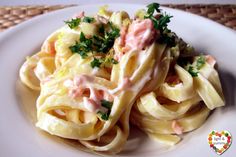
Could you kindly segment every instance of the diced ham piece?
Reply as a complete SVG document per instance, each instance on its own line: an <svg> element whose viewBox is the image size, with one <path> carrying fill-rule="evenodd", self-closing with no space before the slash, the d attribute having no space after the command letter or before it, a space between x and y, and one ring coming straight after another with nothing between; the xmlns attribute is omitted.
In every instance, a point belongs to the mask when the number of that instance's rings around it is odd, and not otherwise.
<svg viewBox="0 0 236 157"><path fill-rule="evenodd" d="M87 110L91 112L95 112L94 113L98 111L100 109L101 105L101 104L96 103L94 100L90 98L84 97L83 100L85 105L84 105Z"/></svg>
<svg viewBox="0 0 236 157"><path fill-rule="evenodd" d="M101 107L101 100L105 99L106 100L111 101L113 100L113 96L112 96L108 93L102 90L98 90L92 87L88 84L86 83L91 82L93 82L94 78L88 75L79 75L81 76L77 76L72 79L65 80L63 84L65 87L69 88L69 96L73 98L82 97L83 97L84 104L86 109L91 112L97 112Z"/></svg>
<svg viewBox="0 0 236 157"><path fill-rule="evenodd" d="M114 101L114 97L108 93L104 92L104 99L108 101L113 102Z"/></svg>
<svg viewBox="0 0 236 157"><path fill-rule="evenodd" d="M120 36L118 39L118 48L115 47L115 51L116 53L114 57L116 60L120 61L120 60L124 54L132 49L135 50L143 50L146 46L150 45L155 38L157 33L157 32L154 27L152 20L148 19L143 19L145 20L135 20L129 27L125 26L122 27L120 32Z"/></svg>
<svg viewBox="0 0 236 157"><path fill-rule="evenodd" d="M84 91L85 90L81 87L75 87L69 90L69 96L73 98L75 98L79 96L82 96Z"/></svg>
<svg viewBox="0 0 236 157"><path fill-rule="evenodd" d="M82 96L85 90L85 87L83 87L83 83L84 84L87 82L92 82L93 80L94 79L90 76L86 75L81 75L79 76L75 76L73 80L69 79L64 81L63 85L68 88L69 88L69 96L72 96L70 97L75 98L79 96Z"/></svg>
<svg viewBox="0 0 236 157"><path fill-rule="evenodd" d="M181 83L181 81L178 76L174 75L170 76L169 75L166 79L166 82L169 84L174 84L175 85Z"/></svg>
<svg viewBox="0 0 236 157"><path fill-rule="evenodd" d="M123 47L124 46L125 46L126 35L127 33L128 27L126 26L124 26L121 28L120 35L119 45Z"/></svg>
<svg viewBox="0 0 236 157"><path fill-rule="evenodd" d="M183 133L183 128L175 119L172 123L172 128L177 135L179 135Z"/></svg>
<svg viewBox="0 0 236 157"><path fill-rule="evenodd" d="M54 56L56 54L55 45L55 41L47 41L45 44L44 46L43 44L42 51Z"/></svg>
<svg viewBox="0 0 236 157"><path fill-rule="evenodd" d="M214 66L216 63L216 61L214 57L210 55L206 55L205 58L206 56L206 62L213 67L214 67Z"/></svg>
<svg viewBox="0 0 236 157"><path fill-rule="evenodd" d="M103 91L95 90L94 88L90 87L90 99L92 99L97 102L99 102L104 98Z"/></svg>
<svg viewBox="0 0 236 157"><path fill-rule="evenodd" d="M156 33L156 31L154 27L153 22L149 19L146 19L142 20L136 20L130 25L127 35L126 33L125 42L125 47L127 47L127 49L136 49L141 50L145 48L146 46L150 45L154 38Z"/></svg>
<svg viewBox="0 0 236 157"><path fill-rule="evenodd" d="M93 82L93 77L92 77L88 75L83 75L83 74L79 76L75 76L74 81L74 85L78 86L86 82Z"/></svg>

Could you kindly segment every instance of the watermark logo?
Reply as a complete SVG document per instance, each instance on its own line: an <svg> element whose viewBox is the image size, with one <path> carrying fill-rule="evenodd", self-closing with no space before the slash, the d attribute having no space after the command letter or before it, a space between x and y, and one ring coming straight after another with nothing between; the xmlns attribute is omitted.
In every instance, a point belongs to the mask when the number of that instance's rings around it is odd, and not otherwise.
<svg viewBox="0 0 236 157"><path fill-rule="evenodd" d="M226 151L230 146L232 142L232 138L231 134L227 131L226 130L219 132L214 130L210 132L208 136L208 142L211 148L219 155L220 155Z"/></svg>

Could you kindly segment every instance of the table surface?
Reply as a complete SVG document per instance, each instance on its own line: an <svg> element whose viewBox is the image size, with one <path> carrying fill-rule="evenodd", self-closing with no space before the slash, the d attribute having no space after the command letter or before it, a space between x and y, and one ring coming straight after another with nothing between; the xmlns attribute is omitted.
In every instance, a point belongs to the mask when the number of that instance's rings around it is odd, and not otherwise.
<svg viewBox="0 0 236 157"><path fill-rule="evenodd" d="M196 14L202 16L206 17L210 19L226 26L232 29L236 30L236 5L236 0L233 0L235 4L162 4L162 5L173 8L179 9ZM76 5L79 5L70 3L70 5L60 4L62 5L35 5L5 6L1 6L5 1L6 0L1 0L0 3L0 32L5 30L10 27L14 26L18 24L35 16L56 10ZM93 0L86 0L88 3L85 4L87 4ZM228 2L233 1L231 0L228 0L223 2ZM150 0L144 0L145 3L149 1ZM195 0L190 0L191 3ZM10 0L15 2L17 2L14 0ZM55 0L56 3L59 0ZM214 1L218 1L216 0L211 0ZM102 1L104 4L104 0ZM128 2L132 2L134 1L130 1ZM116 0L113 1L116 2ZM134 2L137 3L137 1ZM124 0L119 0L122 1Z"/></svg>
<svg viewBox="0 0 236 157"><path fill-rule="evenodd" d="M85 4L104 3L111 3L111 0L104 0L100 1L96 0L34 0L36 1L28 0L0 0L0 5L41 5L50 5L65 4ZM127 3L151 3L155 1L161 4L236 4L236 0L157 0L159 1L155 0L112 0L112 2Z"/></svg>

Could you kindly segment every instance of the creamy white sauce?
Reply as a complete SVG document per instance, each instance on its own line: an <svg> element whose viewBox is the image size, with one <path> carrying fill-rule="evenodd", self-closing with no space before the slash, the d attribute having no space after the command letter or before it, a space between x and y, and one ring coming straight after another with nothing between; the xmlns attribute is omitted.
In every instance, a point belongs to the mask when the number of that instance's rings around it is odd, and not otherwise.
<svg viewBox="0 0 236 157"><path fill-rule="evenodd" d="M93 112L94 113L98 112L101 106L93 100L89 98L85 97L83 97L83 102L84 106L89 112Z"/></svg>
<svg viewBox="0 0 236 157"><path fill-rule="evenodd" d="M35 69L34 70L36 76L41 80L47 76L48 75L49 75L48 71L46 70L44 65L40 62L39 61Z"/></svg>

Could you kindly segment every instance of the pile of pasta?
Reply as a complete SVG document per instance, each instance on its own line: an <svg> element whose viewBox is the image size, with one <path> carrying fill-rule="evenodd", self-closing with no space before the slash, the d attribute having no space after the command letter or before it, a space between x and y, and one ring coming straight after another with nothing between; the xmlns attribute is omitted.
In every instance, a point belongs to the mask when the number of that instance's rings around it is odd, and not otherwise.
<svg viewBox="0 0 236 157"><path fill-rule="evenodd" d="M121 151L129 135L130 122L136 125L151 137L167 144L175 144L180 141L179 134L191 131L201 126L205 121L211 110L224 105L224 98L218 74L214 67L214 59L210 56L197 56L192 52L185 52L188 48L187 44L183 45L183 41L178 39L175 46L168 46L168 44L159 42L154 40L145 47L141 49L132 49L121 55L117 64L112 64L111 66L91 67L91 63L95 56L93 55L84 58L77 53L72 53L69 47L81 38L82 31L87 37L97 33L97 24L81 22L77 29L72 29L66 25L52 33L44 42L40 51L32 56L27 58L20 70L20 77L22 82L31 89L41 91L37 101L37 127L53 135L68 139L78 140L81 144L90 149L96 151L117 153ZM114 12L102 10L99 15L100 19L105 18L121 30L124 24L128 27L135 21L131 19L125 11ZM193 67L198 64L199 58L204 58L205 63L198 69L197 76L193 76L188 72L188 67L180 65L178 61L186 58L191 61L190 65ZM121 35L116 40L112 49L114 54L123 53L118 49L121 49L119 42ZM106 113L105 118L101 116L100 112ZM109 107L100 105L109 103Z"/></svg>

